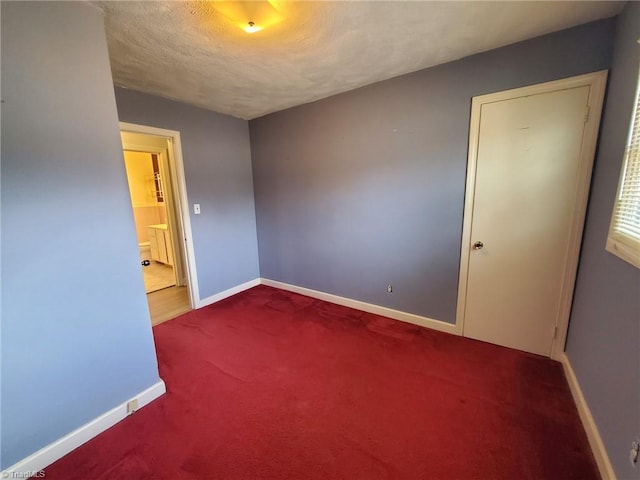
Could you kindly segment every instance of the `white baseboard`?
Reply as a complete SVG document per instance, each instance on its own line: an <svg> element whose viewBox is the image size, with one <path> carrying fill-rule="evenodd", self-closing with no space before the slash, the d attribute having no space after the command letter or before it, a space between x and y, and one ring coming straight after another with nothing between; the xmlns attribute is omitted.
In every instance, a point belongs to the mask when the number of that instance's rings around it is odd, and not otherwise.
<svg viewBox="0 0 640 480"><path fill-rule="evenodd" d="M155 384L135 396L89 422L6 469L1 472L0 478L27 478L23 475L28 472L37 477L37 473L65 455L109 428L131 414L127 412L127 403L134 399L138 399L138 410L165 393L166 389L164 382L160 380Z"/></svg>
<svg viewBox="0 0 640 480"><path fill-rule="evenodd" d="M203 299L200 299L195 306L196 309L204 307L217 302L231 296L258 285L261 283L260 278L254 279L226 290Z"/></svg>
<svg viewBox="0 0 640 480"><path fill-rule="evenodd" d="M344 297L285 283L264 278L260 278L260 283L269 286L274 287L326 301L332 303L383 316L408 323L452 334L459 335L454 324L449 323L417 315L380 306Z"/></svg>
<svg viewBox="0 0 640 480"><path fill-rule="evenodd" d="M582 422L586 432L590 446L596 460L601 477L605 480L616 480L615 472L610 461L603 442L589 407L583 394L574 371L567 356L564 352L559 358L564 368L565 374Z"/></svg>

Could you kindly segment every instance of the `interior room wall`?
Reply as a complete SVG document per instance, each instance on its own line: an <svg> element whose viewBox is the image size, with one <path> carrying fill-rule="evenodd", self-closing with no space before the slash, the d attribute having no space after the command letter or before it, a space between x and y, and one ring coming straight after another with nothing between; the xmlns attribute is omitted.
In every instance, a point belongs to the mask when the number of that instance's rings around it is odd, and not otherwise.
<svg viewBox="0 0 640 480"><path fill-rule="evenodd" d="M610 67L615 20L600 21L411 74L250 122L254 180L252 174L247 122L145 94L116 88L116 112L101 14L89 4L68 2L2 2L2 133L1 224L2 228L1 469L6 467L158 381L158 375L121 149L116 119L181 131L189 202L202 204L202 215L191 217L202 298L259 276L253 189L255 184L261 274L265 277L454 322L471 96ZM638 29L638 5L630 2L619 21L611 83L594 180L568 346L569 354L620 477L635 478L627 459L629 435L638 432L638 376L637 271L603 250L620 164L620 135L626 135L629 83L621 73L638 68L629 40ZM394 294L386 294L386 283L394 283Z"/></svg>
<svg viewBox="0 0 640 480"><path fill-rule="evenodd" d="M567 344L567 353L604 442L618 479L640 479L640 465L634 469L628 459L633 438L640 439L640 270L604 250L625 149L639 73L640 46L638 42L640 34L640 2L628 2L618 19L607 100L601 130L599 148L596 160L576 288Z"/></svg>
<svg viewBox="0 0 640 480"><path fill-rule="evenodd" d="M2 331L1 342L1 468L6 468L157 383L159 376L136 239L119 134L118 121L102 15L98 9L85 2L1 2L2 161L1 192Z"/></svg>
<svg viewBox="0 0 640 480"><path fill-rule="evenodd" d="M615 20L608 19L562 31L393 79L250 121L261 277L284 282L448 322L455 323L471 97L605 69L610 65ZM393 293L387 293L387 284L393 284Z"/></svg>
<svg viewBox="0 0 640 480"><path fill-rule="evenodd" d="M156 194L154 179L154 172L151 153L126 151L124 153L125 164L138 241L138 243L144 243L149 241L148 226L157 224L166 223L166 211L165 204L158 201Z"/></svg>
<svg viewBox="0 0 640 480"><path fill-rule="evenodd" d="M182 150L200 296L203 299L259 277L257 242L250 145L247 121L150 95L115 87L119 121L179 131L181 135ZM201 215L193 215L193 203L201 204Z"/></svg>

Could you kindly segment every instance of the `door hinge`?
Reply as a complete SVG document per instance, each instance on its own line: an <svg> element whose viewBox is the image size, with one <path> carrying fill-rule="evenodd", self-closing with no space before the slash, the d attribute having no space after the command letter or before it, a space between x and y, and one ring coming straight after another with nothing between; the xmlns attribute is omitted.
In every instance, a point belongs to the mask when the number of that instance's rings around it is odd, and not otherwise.
<svg viewBox="0 0 640 480"><path fill-rule="evenodd" d="M590 115L590 109L591 109L590 105L587 105L586 110L584 123L586 124L588 122Z"/></svg>
<svg viewBox="0 0 640 480"><path fill-rule="evenodd" d="M554 325L553 333L553 337L551 338L555 339L557 336L558 328L557 324L555 327Z"/></svg>

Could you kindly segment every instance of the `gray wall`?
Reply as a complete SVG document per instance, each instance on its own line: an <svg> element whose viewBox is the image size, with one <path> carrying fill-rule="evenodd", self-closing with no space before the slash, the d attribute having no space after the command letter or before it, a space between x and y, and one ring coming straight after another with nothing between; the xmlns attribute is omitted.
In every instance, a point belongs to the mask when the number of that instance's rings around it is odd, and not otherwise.
<svg viewBox="0 0 640 480"><path fill-rule="evenodd" d="M261 276L454 323L455 318L471 97L609 68L615 21L611 19L577 27L404 76L250 121ZM395 286L392 294L385 293L388 282Z"/></svg>
<svg viewBox="0 0 640 480"><path fill-rule="evenodd" d="M2 241L1 435L2 439L1 468L9 466L130 398L159 381L157 364L139 262L138 249L119 136L116 108L101 12L85 3L1 3L2 78L1 217Z"/></svg>
<svg viewBox="0 0 640 480"><path fill-rule="evenodd" d="M640 466L633 470L628 458L633 437L640 437L640 271L604 250L626 143L639 71L640 46L636 42L640 33L640 3L629 2L618 20L613 61L596 162L567 346L567 353L607 448L611 460L620 479L640 478Z"/></svg>
<svg viewBox="0 0 640 480"><path fill-rule="evenodd" d="M252 172L248 125L247 121L165 99L116 87L116 99L120 121L180 131L191 222L200 295L202 299L258 277L259 273ZM201 204L201 215L194 215L192 206L195 202Z"/></svg>

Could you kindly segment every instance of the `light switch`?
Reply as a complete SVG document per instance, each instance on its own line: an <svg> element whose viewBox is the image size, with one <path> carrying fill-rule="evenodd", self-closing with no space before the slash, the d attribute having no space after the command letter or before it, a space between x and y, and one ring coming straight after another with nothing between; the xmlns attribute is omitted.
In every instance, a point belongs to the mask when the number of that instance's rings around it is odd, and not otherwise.
<svg viewBox="0 0 640 480"><path fill-rule="evenodd" d="M193 206L194 214L200 214L200 204L194 204Z"/></svg>

